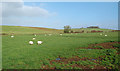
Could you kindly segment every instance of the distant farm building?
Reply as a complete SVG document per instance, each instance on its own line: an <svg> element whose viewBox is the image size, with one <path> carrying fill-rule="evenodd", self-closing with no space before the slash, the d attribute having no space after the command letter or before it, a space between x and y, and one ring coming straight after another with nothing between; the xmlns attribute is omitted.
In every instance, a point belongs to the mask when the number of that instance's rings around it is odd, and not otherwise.
<svg viewBox="0 0 120 71"><path fill-rule="evenodd" d="M100 28L97 26L88 26L90 27L86 27L89 28Z"/></svg>

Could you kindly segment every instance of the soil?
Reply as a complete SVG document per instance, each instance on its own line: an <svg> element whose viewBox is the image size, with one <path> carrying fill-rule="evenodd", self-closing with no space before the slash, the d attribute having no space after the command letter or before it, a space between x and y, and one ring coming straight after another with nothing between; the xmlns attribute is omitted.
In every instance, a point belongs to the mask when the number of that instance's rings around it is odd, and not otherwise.
<svg viewBox="0 0 120 71"><path fill-rule="evenodd" d="M30 27L28 28L32 28L36 29L49 31L52 30L58 30L56 29L50 29L38 27Z"/></svg>
<svg viewBox="0 0 120 71"><path fill-rule="evenodd" d="M117 48L112 45L117 43L120 44L120 42L107 42L105 43L93 44L92 44L87 47L81 47L76 49L101 49L99 48L92 48L95 46L101 46L105 49L115 49Z"/></svg>
<svg viewBox="0 0 120 71"><path fill-rule="evenodd" d="M80 61L80 60L84 61L88 60L97 64L100 64L100 62L102 59L103 58L106 56L101 56L97 58L93 58L95 59L93 61L92 58L87 58L85 57L81 58L77 56L75 56L70 58L60 57L59 55L60 60L51 60L50 63L52 66L54 61L55 63L59 63L63 64L61 63L65 64L72 63L72 61ZM97 69L104 69L104 71L106 71L106 67L99 65L89 65L83 66L85 65L72 64L74 65L66 66L65 65L65 69L67 67L72 67L72 68L76 67L84 69L89 69L87 70L94 69L92 70ZM120 42L105 42L107 43L94 44L90 45L86 48L84 46L84 49L98 49L100 48L93 48L93 46L101 46L106 49L115 49L115 47L113 47L113 44L117 44L116 43L120 44ZM47 65L43 65L42 68L45 69L56 69L56 67L50 67ZM95 68L90 68L92 66ZM79 49L81 49L80 47Z"/></svg>
<svg viewBox="0 0 120 71"><path fill-rule="evenodd" d="M53 62L55 62L55 63L61 63L61 64L64 63L65 64L71 63L72 61L79 61L82 60L83 61L89 60L95 63L99 64L100 62L96 61L96 60L101 60L101 58L100 57L94 60L92 60L92 58L86 58L87 57L79 58L78 56L72 57L72 58L64 58L64 57L60 57L60 60L52 60L50 62L51 65L53 65ZM84 65L78 65L78 64L74 64L69 66L65 66L65 67L73 67L74 68L74 67L78 67L83 69L92 69L90 68L91 65L84 66ZM55 67L50 67L46 65L46 66L44 66L42 67L43 69L57 69ZM104 66L96 66L94 65L94 69L105 69L105 67ZM62 63L61 62L62 62Z"/></svg>

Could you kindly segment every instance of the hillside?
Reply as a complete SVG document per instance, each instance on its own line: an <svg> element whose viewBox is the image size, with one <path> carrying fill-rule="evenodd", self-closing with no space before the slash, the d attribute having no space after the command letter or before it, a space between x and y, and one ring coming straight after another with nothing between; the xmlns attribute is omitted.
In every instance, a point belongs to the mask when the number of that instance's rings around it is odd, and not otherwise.
<svg viewBox="0 0 120 71"><path fill-rule="evenodd" d="M105 31L103 32L112 31L112 29L107 29L95 28L74 28L71 30L76 31L80 31L84 30L84 32L88 32L87 31L89 32L93 30L100 31Z"/></svg>
<svg viewBox="0 0 120 71"><path fill-rule="evenodd" d="M33 34L34 33L39 34L52 33L59 33L63 32L63 31L55 29L46 28L34 27L30 27L16 26L2 26L2 33L11 34L11 33L18 34Z"/></svg>
<svg viewBox="0 0 120 71"><path fill-rule="evenodd" d="M11 34L11 33L18 34L35 34L33 33L40 34L44 34L53 33L51 34L59 33L63 33L64 30L63 29L61 30L48 28L36 27L30 27L18 26L0 26L1 27L2 27L2 33L0 30L0 33ZM102 31L106 32L109 31L113 31L110 29L106 29L92 28L73 28L72 30L75 32L79 32L83 30L84 30L85 34L88 30L89 33L91 30Z"/></svg>

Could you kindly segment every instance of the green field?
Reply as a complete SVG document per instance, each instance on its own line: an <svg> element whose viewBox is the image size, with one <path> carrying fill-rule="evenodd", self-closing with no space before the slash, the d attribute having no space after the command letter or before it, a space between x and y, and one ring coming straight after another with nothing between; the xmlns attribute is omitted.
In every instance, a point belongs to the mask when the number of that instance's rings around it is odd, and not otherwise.
<svg viewBox="0 0 120 71"><path fill-rule="evenodd" d="M40 29L42 28L38 29L33 28L29 27L17 26L2 26L2 33L11 34L11 33L18 34L31 34L35 33L40 34L51 33L55 34L56 33L61 33L63 31L55 29L44 28Z"/></svg>
<svg viewBox="0 0 120 71"><path fill-rule="evenodd" d="M53 61L51 65L50 61L55 60L60 57L62 58L62 57L67 59L78 56L80 58L87 57L85 58L92 59L96 59L101 56L105 56L106 55L105 52L106 50L110 50L115 57L117 58L118 55L116 55L117 51L117 49L89 49L83 49L86 48L91 44L96 44L101 43L118 41L118 32L104 32L102 33L103 35L100 35L100 33L88 33L70 34L66 34L60 35L58 34L64 32L61 30L51 30L50 28L50 31L36 29L25 27L21 27L5 26L1 29L3 30L2 33L9 33L7 34L14 33L19 35L13 35L16 37L12 38L11 39L10 35L2 35L2 64L3 69L42 69L48 68L65 69L81 69L83 68L79 66L89 66L89 68L93 68L96 66L102 66L110 69L112 68L116 68L117 64L118 64L118 60L115 61L117 62L112 64L110 60L106 60L100 63L95 63L94 61L86 60L81 60L77 61L75 60L71 61L71 60L67 63L61 60L60 62L55 62ZM33 45L29 45L28 41L32 40L33 37L37 38L33 41L34 43ZM37 45L37 41L40 40L44 42L40 45ZM44 33L53 33L52 34L50 37L48 34L47 35L46 37ZM38 34L36 37L33 35L32 34L35 33L41 33L43 34ZM71 65L76 65L77 63L77 67ZM105 37L104 35L105 35L109 35ZM103 31L105 30L103 29L102 29ZM55 33L57 34L54 34ZM78 48L80 49L77 49Z"/></svg>

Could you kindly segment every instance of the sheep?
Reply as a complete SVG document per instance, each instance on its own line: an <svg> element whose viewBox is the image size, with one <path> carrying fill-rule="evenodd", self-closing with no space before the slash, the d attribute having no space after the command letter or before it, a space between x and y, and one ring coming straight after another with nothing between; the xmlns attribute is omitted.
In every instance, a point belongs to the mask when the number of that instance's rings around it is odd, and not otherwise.
<svg viewBox="0 0 120 71"><path fill-rule="evenodd" d="M32 39L35 40L35 38Z"/></svg>
<svg viewBox="0 0 120 71"><path fill-rule="evenodd" d="M42 44L42 41L37 41L38 46L40 44Z"/></svg>
<svg viewBox="0 0 120 71"><path fill-rule="evenodd" d="M105 36L107 36L106 34Z"/></svg>
<svg viewBox="0 0 120 71"><path fill-rule="evenodd" d="M12 34L11 38L15 37L13 36Z"/></svg>
<svg viewBox="0 0 120 71"><path fill-rule="evenodd" d="M32 45L33 43L33 41L29 41L29 44Z"/></svg>
<svg viewBox="0 0 120 71"><path fill-rule="evenodd" d="M33 35L36 36L36 35L37 34Z"/></svg>
<svg viewBox="0 0 120 71"><path fill-rule="evenodd" d="M100 35L102 35L101 33Z"/></svg>
<svg viewBox="0 0 120 71"><path fill-rule="evenodd" d="M62 35L61 33L60 35Z"/></svg>

